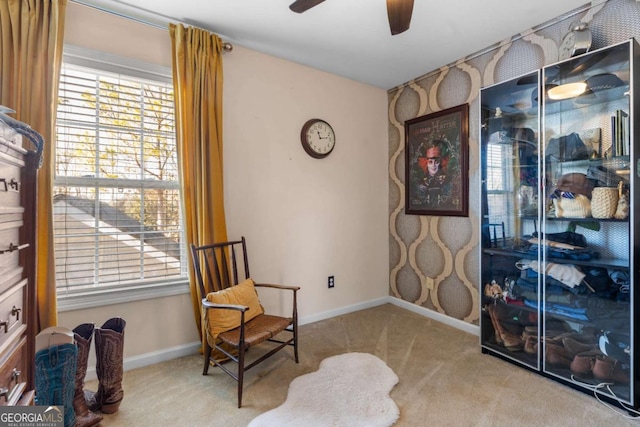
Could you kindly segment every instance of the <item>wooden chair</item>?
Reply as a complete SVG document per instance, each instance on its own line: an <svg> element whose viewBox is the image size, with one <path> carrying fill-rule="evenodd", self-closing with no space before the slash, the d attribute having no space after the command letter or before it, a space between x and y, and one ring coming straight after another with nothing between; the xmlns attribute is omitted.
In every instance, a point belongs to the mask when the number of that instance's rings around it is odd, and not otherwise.
<svg viewBox="0 0 640 427"><path fill-rule="evenodd" d="M260 363L286 346L293 346L295 362L299 362L298 353L297 291L300 287L269 284L252 283L250 277L245 238L239 240L201 246L191 245L191 252L196 278L202 298L202 310L207 312L207 320L203 323L205 346L203 375L207 375L210 362L219 367L237 381L238 385L237 393L239 409L242 403L244 372ZM275 316L261 313L262 309L253 286L264 288L292 291L292 317ZM277 344L249 364L245 366L245 354L250 348L266 341ZM216 353L225 355L229 359L237 364L237 373L214 357ZM238 295L251 295L256 301L247 301ZM236 316L233 325L225 324L229 316ZM239 269L244 271L244 280L239 283ZM282 339L274 337L280 333L288 334ZM242 293L233 293L242 288ZM219 303L220 299L228 303Z"/></svg>

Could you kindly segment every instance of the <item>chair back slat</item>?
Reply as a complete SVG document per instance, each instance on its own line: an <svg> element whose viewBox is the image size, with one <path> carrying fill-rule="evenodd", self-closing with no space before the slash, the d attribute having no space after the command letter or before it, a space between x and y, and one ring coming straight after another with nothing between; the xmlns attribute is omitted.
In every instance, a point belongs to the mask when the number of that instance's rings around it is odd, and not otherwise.
<svg viewBox="0 0 640 427"><path fill-rule="evenodd" d="M212 248L211 252L213 256L209 261L213 264L215 273L216 273L215 280L212 281L214 292L229 287L228 270L228 265L226 257L226 252L223 246L219 248Z"/></svg>
<svg viewBox="0 0 640 427"><path fill-rule="evenodd" d="M242 249L244 256L244 266L246 278L252 277L250 276L249 267L247 254L246 245L246 241L244 237L244 235L241 239L242 245Z"/></svg>
<svg viewBox="0 0 640 427"><path fill-rule="evenodd" d="M192 259L198 287L203 298L210 292L224 289L229 287L234 286L240 282L239 278L238 257L242 257L242 265L244 269L244 280L250 277L248 267L248 259L245 240L243 236L241 240L218 243L196 247L193 243L191 247Z"/></svg>

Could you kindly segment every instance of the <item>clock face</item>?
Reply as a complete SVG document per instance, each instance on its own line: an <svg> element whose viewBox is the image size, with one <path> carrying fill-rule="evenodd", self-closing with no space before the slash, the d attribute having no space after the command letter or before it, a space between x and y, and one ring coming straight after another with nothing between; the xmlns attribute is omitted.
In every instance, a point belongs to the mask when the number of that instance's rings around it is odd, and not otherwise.
<svg viewBox="0 0 640 427"><path fill-rule="evenodd" d="M331 153L335 145L335 134L331 126L325 121L318 119L311 119L304 124L301 133L301 142L306 152L314 158L322 158Z"/></svg>

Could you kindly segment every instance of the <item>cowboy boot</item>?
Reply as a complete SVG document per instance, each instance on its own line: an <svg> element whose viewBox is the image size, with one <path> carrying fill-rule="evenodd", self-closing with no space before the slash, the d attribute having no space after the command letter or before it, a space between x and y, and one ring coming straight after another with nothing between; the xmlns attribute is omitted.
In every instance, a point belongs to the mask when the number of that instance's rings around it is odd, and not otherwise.
<svg viewBox="0 0 640 427"><path fill-rule="evenodd" d="M524 346L524 342L520 336L512 333L507 330L501 323L502 318L502 314L499 305L493 305L490 311L490 315L491 315L494 322L494 325L501 338L503 346L509 351L518 351L522 350Z"/></svg>
<svg viewBox="0 0 640 427"><path fill-rule="evenodd" d="M84 381L86 374L89 352L93 335L94 327L94 323L85 323L76 327L73 331L78 350L75 383L75 393L73 401L73 406L76 418L76 427L90 427L100 423L103 417L90 411L86 403L83 390L84 386Z"/></svg>
<svg viewBox="0 0 640 427"><path fill-rule="evenodd" d="M47 406L55 406L62 405L64 408L64 427L70 427L75 425L76 421L73 405L76 367L77 347L75 344L67 343L66 344L54 345L48 348L38 351L35 356L35 387L36 395L35 399L36 405Z"/></svg>
<svg viewBox="0 0 640 427"><path fill-rule="evenodd" d="M124 395L122 387L123 371L123 356L125 320L117 317L107 320L101 327L94 330L96 353L96 371L99 383L98 390L95 394L85 389L85 399L90 410L103 412L109 414L117 412Z"/></svg>
<svg viewBox="0 0 640 427"><path fill-rule="evenodd" d="M494 308L492 304L490 304L485 308L488 313L491 320L494 331L494 338L497 344L502 345L502 340L500 335L498 326L496 325L496 321L494 317L494 313L493 310Z"/></svg>

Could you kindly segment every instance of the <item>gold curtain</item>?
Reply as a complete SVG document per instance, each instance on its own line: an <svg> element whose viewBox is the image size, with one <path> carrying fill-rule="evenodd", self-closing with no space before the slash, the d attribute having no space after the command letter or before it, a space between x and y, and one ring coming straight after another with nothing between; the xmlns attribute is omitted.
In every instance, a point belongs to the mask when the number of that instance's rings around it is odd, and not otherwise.
<svg viewBox="0 0 640 427"><path fill-rule="evenodd" d="M53 147L55 136L55 116L60 69L61 65L65 16L67 0L0 0L0 104L14 109L16 113L13 117L28 124L43 136L45 142L43 163L38 175L38 214L36 220L36 256L37 332L57 323L57 313L54 266L52 212Z"/></svg>
<svg viewBox="0 0 640 427"><path fill-rule="evenodd" d="M200 29L171 24L169 28L172 45L172 57L178 155L178 162L183 203L187 244L203 245L227 240L223 187L222 95L223 82L222 61L222 42L218 36ZM202 297L195 282L192 262L189 263L191 297L196 324L202 338L201 319L201 303Z"/></svg>

